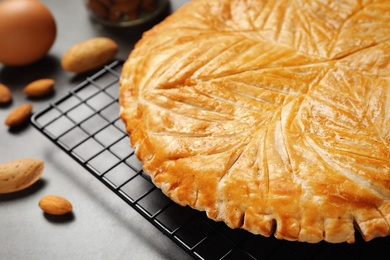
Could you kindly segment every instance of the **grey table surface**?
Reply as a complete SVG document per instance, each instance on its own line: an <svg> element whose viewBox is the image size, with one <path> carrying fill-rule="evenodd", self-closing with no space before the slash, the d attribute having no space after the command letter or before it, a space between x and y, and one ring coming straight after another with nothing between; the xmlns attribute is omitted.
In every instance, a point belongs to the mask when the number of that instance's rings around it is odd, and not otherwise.
<svg viewBox="0 0 390 260"><path fill-rule="evenodd" d="M120 47L117 58L125 60L129 53L145 28L115 30L103 27L90 20L82 0L41 0L51 11L57 23L57 36L54 44L45 58L33 65L21 67L9 67L0 64L0 82L9 86L13 94L13 102L0 108L0 163L22 158L29 157L45 160L45 168L41 180L32 187L22 192L0 195L0 259L190 259L189 255L101 183L68 155L59 149L41 133L30 125L18 131L11 131L3 123L9 112L17 106L27 102L32 103L34 111L39 111L52 99L60 97L85 79L72 73L66 72L60 67L60 60L67 49L76 43L97 36L106 36L116 40ZM72 214L65 218L51 218L45 215L38 206L39 199L48 194L64 196L72 202L74 209ZM55 93L46 99L30 100L22 92L23 87L33 79L48 77L56 80ZM184 0L171 0L172 11L189 1Z"/></svg>

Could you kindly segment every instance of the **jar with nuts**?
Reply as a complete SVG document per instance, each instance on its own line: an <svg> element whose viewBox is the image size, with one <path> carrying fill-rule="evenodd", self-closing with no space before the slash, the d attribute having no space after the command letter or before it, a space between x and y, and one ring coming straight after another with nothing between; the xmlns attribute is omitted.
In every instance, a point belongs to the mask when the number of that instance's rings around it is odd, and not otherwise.
<svg viewBox="0 0 390 260"><path fill-rule="evenodd" d="M104 25L119 27L126 27L141 24L152 20L165 11L169 4L169 0L85 0L86 6L91 18Z"/></svg>

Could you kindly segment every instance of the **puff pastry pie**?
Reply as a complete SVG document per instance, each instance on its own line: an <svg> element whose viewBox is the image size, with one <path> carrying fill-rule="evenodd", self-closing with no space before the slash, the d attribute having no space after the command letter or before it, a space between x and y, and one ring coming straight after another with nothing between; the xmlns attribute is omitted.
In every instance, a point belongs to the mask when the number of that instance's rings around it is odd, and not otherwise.
<svg viewBox="0 0 390 260"><path fill-rule="evenodd" d="M131 143L143 164L144 172L150 175L155 185L176 202L206 212L208 217L216 221L223 221L232 228L240 228L265 236L273 235L279 239L316 243L324 240L332 243L355 242L357 230L366 241L390 234L390 1L386 0L192 0L143 35L125 62L120 79L120 115L130 136Z"/></svg>

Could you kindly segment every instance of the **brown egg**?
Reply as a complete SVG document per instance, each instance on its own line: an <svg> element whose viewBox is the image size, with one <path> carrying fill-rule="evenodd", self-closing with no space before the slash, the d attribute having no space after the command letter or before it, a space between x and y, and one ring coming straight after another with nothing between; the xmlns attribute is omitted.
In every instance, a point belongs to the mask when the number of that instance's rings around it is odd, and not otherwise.
<svg viewBox="0 0 390 260"><path fill-rule="evenodd" d="M5 0L0 2L0 63L16 66L31 64L37 61L45 56L55 41L56 35L56 23L51 13L48 8L37 0Z"/></svg>

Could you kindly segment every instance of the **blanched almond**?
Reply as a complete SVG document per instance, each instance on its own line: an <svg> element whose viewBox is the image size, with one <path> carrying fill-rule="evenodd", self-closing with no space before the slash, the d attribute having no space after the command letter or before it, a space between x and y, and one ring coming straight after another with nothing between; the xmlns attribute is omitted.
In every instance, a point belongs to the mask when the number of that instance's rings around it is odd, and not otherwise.
<svg viewBox="0 0 390 260"><path fill-rule="evenodd" d="M46 95L52 92L55 82L53 79L39 79L30 83L23 89L23 93L27 94L29 96L34 97L38 97Z"/></svg>
<svg viewBox="0 0 390 260"><path fill-rule="evenodd" d="M15 127L23 124L27 122L29 119L31 115L32 109L32 105L28 103L19 106L10 112L5 121L5 124L10 127Z"/></svg>
<svg viewBox="0 0 390 260"><path fill-rule="evenodd" d="M39 207L46 213L53 215L63 215L71 212L73 208L71 203L66 199L62 197L54 195L45 195L39 202Z"/></svg>

